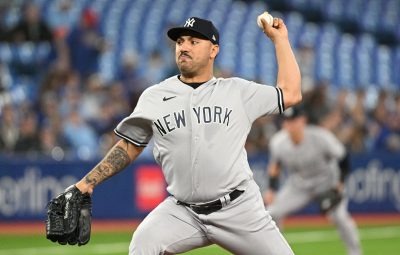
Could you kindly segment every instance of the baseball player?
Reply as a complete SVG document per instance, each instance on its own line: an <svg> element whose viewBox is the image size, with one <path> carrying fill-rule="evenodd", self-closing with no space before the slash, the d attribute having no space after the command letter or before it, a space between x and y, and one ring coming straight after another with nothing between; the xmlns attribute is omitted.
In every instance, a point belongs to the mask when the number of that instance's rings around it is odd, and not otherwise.
<svg viewBox="0 0 400 255"><path fill-rule="evenodd" d="M270 139L270 159L267 169L269 177L269 188L266 192L264 198L271 216L278 223L289 214L299 210L314 201L318 203L320 209L336 226L342 239L346 245L349 255L361 255L359 239L356 226L347 209L348 198L343 197L344 185L344 179L349 169L348 159L344 147L329 130L316 126L308 125L302 106L296 106L285 111L282 130L278 132ZM285 169L287 173L287 179L283 187L275 194L278 189L280 169Z"/></svg>
<svg viewBox="0 0 400 255"><path fill-rule="evenodd" d="M249 166L244 145L253 121L260 116L267 114L278 114L301 100L300 72L289 42L286 26L281 19L275 18L272 26L263 21L264 32L274 44L279 68L277 79L277 86L262 85L239 78L216 78L213 74L213 65L219 51L219 33L211 21L191 16L181 27L172 28L168 32L169 38L176 42L176 62L181 74L169 78L145 90L142 94L132 114L121 121L115 129L115 133L122 139L112 148L101 162L75 185L82 193L93 192L94 187L119 172L136 159L152 137L154 141L154 157L161 167L166 180L169 196L145 218L134 233L129 249L129 254L170 254L181 253L200 247L216 244L235 254L252 254L287 255L293 252L266 211L260 191L253 178L252 172Z"/></svg>

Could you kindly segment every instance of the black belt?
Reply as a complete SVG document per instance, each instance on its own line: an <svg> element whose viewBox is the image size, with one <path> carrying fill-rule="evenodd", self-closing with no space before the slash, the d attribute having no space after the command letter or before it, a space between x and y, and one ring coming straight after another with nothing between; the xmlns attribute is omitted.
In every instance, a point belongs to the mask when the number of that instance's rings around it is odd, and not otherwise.
<svg viewBox="0 0 400 255"><path fill-rule="evenodd" d="M211 213L219 210L223 207L223 203L226 205L240 196L244 191L240 190L234 190L226 196L225 196L221 199L216 200L211 202L198 205L194 204L190 204L177 200L177 204L183 205L190 208L195 212L198 214L203 214L207 215ZM225 197L229 197L228 199ZM222 202L220 201L223 200Z"/></svg>

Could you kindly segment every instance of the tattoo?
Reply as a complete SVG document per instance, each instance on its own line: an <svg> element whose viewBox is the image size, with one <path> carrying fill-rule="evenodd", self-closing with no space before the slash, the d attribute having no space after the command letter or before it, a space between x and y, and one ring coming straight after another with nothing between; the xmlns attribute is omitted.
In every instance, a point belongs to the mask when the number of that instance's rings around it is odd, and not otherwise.
<svg viewBox="0 0 400 255"><path fill-rule="evenodd" d="M127 159L129 159L129 157L127 153L126 154L126 150L120 147L116 147L114 151L108 155L108 156L105 160L107 164L113 165L115 169L123 169L127 164Z"/></svg>
<svg viewBox="0 0 400 255"><path fill-rule="evenodd" d="M85 181L87 184L91 184L95 186L100 183L118 173L126 167L131 161L127 152L129 146L127 143L126 149L119 146L114 147L96 167L85 176Z"/></svg>

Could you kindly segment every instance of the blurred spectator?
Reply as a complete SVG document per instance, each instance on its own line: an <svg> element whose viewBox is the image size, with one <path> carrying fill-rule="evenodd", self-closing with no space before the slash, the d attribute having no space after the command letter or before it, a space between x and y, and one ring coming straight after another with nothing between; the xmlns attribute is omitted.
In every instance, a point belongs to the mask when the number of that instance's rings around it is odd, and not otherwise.
<svg viewBox="0 0 400 255"><path fill-rule="evenodd" d="M66 142L66 141L60 132L61 128L61 122L54 120L52 122L42 128L40 132L40 150L41 154L45 156L49 156L57 160L63 159L65 155L65 151L69 149L69 147Z"/></svg>
<svg viewBox="0 0 400 255"><path fill-rule="evenodd" d="M39 8L34 3L30 2L23 7L24 17L20 21L15 27L11 29L10 34L10 41L18 43L25 42L32 42L36 43L46 41L51 42L53 39L52 32L46 22L46 21L41 18Z"/></svg>
<svg viewBox="0 0 400 255"><path fill-rule="evenodd" d="M120 82L114 82L107 87L97 88L97 91L86 92L83 101L82 110L82 114L89 124L94 128L98 135L102 135L113 130L118 123L127 115L133 110L129 105L128 96L125 92L123 86ZM92 112L89 114L88 108L97 108L96 112Z"/></svg>
<svg viewBox="0 0 400 255"><path fill-rule="evenodd" d="M352 122L352 128L350 137L348 143L351 147L351 151L356 152L367 151L366 138L368 134L367 125L367 118L365 98L366 98L365 91L364 89L360 89L356 91L356 96L354 104L350 111Z"/></svg>
<svg viewBox="0 0 400 255"><path fill-rule="evenodd" d="M12 79L8 66L5 64L0 62L0 92L7 90L11 87L11 83Z"/></svg>
<svg viewBox="0 0 400 255"><path fill-rule="evenodd" d="M350 109L350 111L351 117L356 124L357 125L365 125L366 123L367 117L365 105L365 100L366 96L365 91L364 89L358 89L355 93L355 99L353 103L352 109Z"/></svg>
<svg viewBox="0 0 400 255"><path fill-rule="evenodd" d="M329 84L326 82L321 82L315 86L313 90L311 90L304 94L303 98L304 106L306 110L309 124L318 124L324 116L328 113L330 108L328 99L327 95L329 87Z"/></svg>
<svg viewBox="0 0 400 255"><path fill-rule="evenodd" d="M59 111L59 106L58 99L55 94L49 93L42 99L41 108L41 114L42 112L41 121L42 131L46 129L46 135L41 132L41 136L47 136L45 137L51 136L52 142L56 145L54 146L59 146L65 150L69 148L69 145L64 136L62 128L63 123L62 122L62 118ZM47 149L49 146L49 142L48 140L44 146L42 143L42 151L44 148L44 153L46 154Z"/></svg>
<svg viewBox="0 0 400 255"><path fill-rule="evenodd" d="M380 125L380 129L376 139L375 148L379 150L389 151L394 152L400 152L400 95L398 94L391 98L387 93L381 92L378 102L377 106L374 110L374 115ZM393 100L393 102L389 101Z"/></svg>
<svg viewBox="0 0 400 255"><path fill-rule="evenodd" d="M388 127L389 131L385 141L385 146L388 151L393 152L400 152L400 116L396 114L392 114L394 115L389 118L388 125Z"/></svg>
<svg viewBox="0 0 400 255"><path fill-rule="evenodd" d="M117 79L122 82L125 90L127 92L131 95L134 94L139 94L150 84L141 76L143 76L142 72L138 63L139 59L136 53L131 51L128 51L123 54L121 64L119 71L117 75Z"/></svg>
<svg viewBox="0 0 400 255"><path fill-rule="evenodd" d="M52 49L48 43L53 43L53 38L52 33L45 20L41 18L39 8L34 2L30 2L25 4L22 9L23 15L7 34L8 40L11 44L10 50L13 52L12 57L6 60L13 80L12 82L18 82L22 79L26 84L30 83L33 85L29 87L29 92L32 97L36 96L38 91L35 85L45 71L50 59L54 57Z"/></svg>
<svg viewBox="0 0 400 255"><path fill-rule="evenodd" d="M171 40L166 36L165 36L163 41L161 42L162 46L158 48L157 49L161 51L161 53L165 67L165 77L170 77L176 75L180 73L175 62L175 42ZM166 34L169 29L173 27L179 26L179 24L177 23L170 23L169 25L165 26L163 33L164 34Z"/></svg>
<svg viewBox="0 0 400 255"><path fill-rule="evenodd" d="M59 109L60 113L63 118L66 118L71 111L75 109L80 109L81 100L80 102L80 100L82 96L81 89L81 80L79 74L75 72L70 72L67 77L65 83L61 88L59 97L60 95Z"/></svg>
<svg viewBox="0 0 400 255"><path fill-rule="evenodd" d="M158 83L166 78L167 66L165 64L161 54L158 50L154 50L151 54L146 66L145 71L146 69L145 75L146 79L149 83L149 85L153 85Z"/></svg>
<svg viewBox="0 0 400 255"><path fill-rule="evenodd" d="M319 123L319 125L329 130L337 136L341 141L340 136L338 136L338 135L341 123L343 122L343 114L341 110L337 108L333 108L327 115L323 117Z"/></svg>
<svg viewBox="0 0 400 255"><path fill-rule="evenodd" d="M32 153L36 154L40 149L40 144L38 124L37 117L34 112L28 112L21 115L20 126L20 133L17 141L15 145L15 151L18 153L25 153L32 154Z"/></svg>
<svg viewBox="0 0 400 255"><path fill-rule="evenodd" d="M77 14L77 9L76 5L73 0L59 0L55 4L51 6L52 8L49 12L48 21L49 19L49 24L58 38L64 38L69 32L73 26L76 22Z"/></svg>
<svg viewBox="0 0 400 255"><path fill-rule="evenodd" d="M91 125L98 135L102 135L113 130L116 126L117 125L116 116L114 115L115 111L115 109L112 104L113 103L107 104L109 103L103 103L101 106L99 115L95 120L94 118L87 122Z"/></svg>
<svg viewBox="0 0 400 255"><path fill-rule="evenodd" d="M47 94L51 94L53 96L59 97L61 92L63 88L67 83L73 74L68 68L68 66L67 62L61 61L57 61L48 71L44 77L43 76L43 81L39 90L39 99L42 100L46 97Z"/></svg>
<svg viewBox="0 0 400 255"><path fill-rule="evenodd" d="M302 76L302 89L305 93L306 92L312 89L315 84L313 84L313 79L315 76L314 72L315 68L315 52L313 46L306 43L303 43L298 49L296 52L296 56Z"/></svg>
<svg viewBox="0 0 400 255"><path fill-rule="evenodd" d="M132 109L136 106L138 100L141 93L150 85L150 82L146 80L143 73L143 71L139 70L145 67L139 67L138 63L139 59L135 52L128 51L123 54L121 65L117 74L117 80L121 82L124 88L124 93L128 93L128 101Z"/></svg>
<svg viewBox="0 0 400 255"><path fill-rule="evenodd" d="M5 152L9 153L13 151L18 139L19 133L19 128L15 111L12 105L5 105L2 110L1 114L0 131L0 152Z"/></svg>
<svg viewBox="0 0 400 255"><path fill-rule="evenodd" d="M56 140L55 135L54 135L49 127L46 127L42 129L40 133L40 149L43 154L47 155L51 155L52 150L56 147Z"/></svg>
<svg viewBox="0 0 400 255"><path fill-rule="evenodd" d="M112 83L109 87L109 91L107 99L108 103L108 105L113 105L111 106L115 109L114 112L114 118L117 118L119 123L119 120L125 116L133 110L130 106L129 103L129 99L124 90L124 89L123 85L119 82L117 81Z"/></svg>
<svg viewBox="0 0 400 255"><path fill-rule="evenodd" d="M118 140L119 139L112 130L109 132L104 134L100 137L99 142L100 155L105 155L115 144Z"/></svg>
<svg viewBox="0 0 400 255"><path fill-rule="evenodd" d="M165 36L158 42L157 49L151 52L132 47L112 48L120 64L116 69L115 79L105 82L99 79L98 67L101 55L108 47L101 31L108 22L100 22L101 17L91 10L82 8L93 6L101 15L103 9L114 5L108 0L102 2L106 4L84 4L77 0L31 1L23 6L24 0L0 2L0 40L10 40L12 44L2 44L0 68L0 151L13 153L22 128L26 133L26 127L19 126L19 117L32 115L32 106L39 107L31 123L37 129L34 133L42 139L39 148L45 155L53 156L54 150L59 157L70 149L78 153L77 146L70 145L72 138L65 138L65 122L71 127L71 116L75 111L80 126L90 129L96 142L99 141L102 147L99 153L107 151L115 138L112 130L119 119L133 110L142 91L165 77L177 74L174 56L175 43ZM293 38L297 44L296 54L302 73L303 98L312 123L328 127L352 152L379 151L400 152L400 99L390 91L382 90L378 96L367 93L371 87L362 86L365 90L353 90L356 86L349 86L339 90L334 84L328 84L335 79L315 83L317 73L316 65L322 61L321 53L312 40L306 41L302 35ZM264 152L271 133L275 132L279 124L279 118L262 118L254 123L245 146L249 155ZM26 42L43 42L51 41L52 59L43 61L44 51L30 44L20 45L15 43ZM236 76L233 72L227 69L220 62L215 77ZM40 11L42 7L48 15L42 19ZM393 58L393 65L397 64L397 54ZM374 86L372 90L376 93L379 88ZM135 8L133 4L128 4L127 8ZM89 155L82 150L84 157ZM122 15L120 21L126 21ZM14 107L18 104L18 112Z"/></svg>
<svg viewBox="0 0 400 255"><path fill-rule="evenodd" d="M372 111L373 118L377 121L379 125L383 126L385 124L387 117L387 111L388 107L387 103L388 99L388 95L386 91L385 90L381 90L379 94L377 102L375 107Z"/></svg>
<svg viewBox="0 0 400 255"><path fill-rule="evenodd" d="M98 74L93 74L88 77L86 84L79 103L79 111L82 118L87 122L95 121L101 114L101 106L104 101L106 96L104 92L104 86Z"/></svg>
<svg viewBox="0 0 400 255"><path fill-rule="evenodd" d="M93 158L98 154L98 150L97 137L93 129L86 123L83 120L77 111L74 110L69 113L67 120L64 123L64 134L68 142L71 144L73 153L81 159L87 160Z"/></svg>
<svg viewBox="0 0 400 255"><path fill-rule="evenodd" d="M7 27L5 23L5 17L6 17L9 10L9 3L8 3L4 1L0 1L0 41L4 41L8 40L8 31Z"/></svg>
<svg viewBox="0 0 400 255"><path fill-rule="evenodd" d="M100 55L107 49L107 44L98 26L98 17L91 9L85 9L81 15L79 24L72 30L67 39L67 42L70 54L69 54L72 67L78 71L82 78L86 78L92 74L98 71Z"/></svg>
<svg viewBox="0 0 400 255"><path fill-rule="evenodd" d="M247 138L245 147L248 155L251 156L256 155L260 153L264 155L268 153L269 147L269 141L273 134L278 130L276 122L277 122L277 118L273 116L266 116L258 119L253 123L251 130Z"/></svg>
<svg viewBox="0 0 400 255"><path fill-rule="evenodd" d="M41 115L39 116L40 120L40 122L46 125L47 124L53 119L58 117L59 115L58 106L58 102L57 97L54 92L48 92L42 98L40 106L40 111L39 111Z"/></svg>

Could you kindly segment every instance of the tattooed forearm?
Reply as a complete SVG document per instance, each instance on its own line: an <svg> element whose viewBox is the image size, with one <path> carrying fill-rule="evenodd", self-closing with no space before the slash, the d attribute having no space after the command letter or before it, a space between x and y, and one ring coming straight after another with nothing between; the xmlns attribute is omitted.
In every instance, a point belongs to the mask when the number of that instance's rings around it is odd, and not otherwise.
<svg viewBox="0 0 400 255"><path fill-rule="evenodd" d="M119 146L116 146L110 150L110 151L100 163L91 171L85 176L85 182L94 186L100 183L123 170L131 161L131 160L127 152L128 147L127 145L126 149Z"/></svg>
<svg viewBox="0 0 400 255"><path fill-rule="evenodd" d="M109 156L105 158L106 163L110 164L111 165L118 171L118 170L122 170L124 168L128 165L130 161L129 156L126 151L128 149L124 149L118 146L118 147L114 148L116 149L107 155Z"/></svg>

